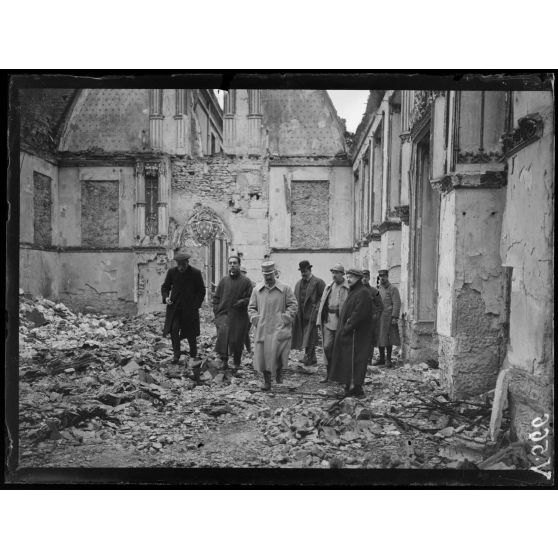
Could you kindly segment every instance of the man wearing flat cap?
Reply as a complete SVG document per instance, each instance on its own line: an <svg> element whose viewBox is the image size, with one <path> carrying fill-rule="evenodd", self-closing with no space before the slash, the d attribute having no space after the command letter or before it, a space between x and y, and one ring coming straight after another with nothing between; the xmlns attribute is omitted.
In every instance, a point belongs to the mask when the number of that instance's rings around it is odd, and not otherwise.
<svg viewBox="0 0 558 558"><path fill-rule="evenodd" d="M345 278L345 274L344 265L337 264L331 267L332 281L324 290L320 303L317 320L317 326L321 327L324 355L324 360L326 367L326 376L320 383L324 383L328 382L332 354L336 330L338 326L339 316L349 292L349 285Z"/></svg>
<svg viewBox="0 0 558 558"><path fill-rule="evenodd" d="M299 361L306 365L312 365L317 364L315 348L317 340L317 328L316 324L320 302L325 288L325 282L321 279L312 275L312 266L308 260L302 260L299 265L299 270L301 274L301 279L296 283L294 292L298 305L298 310L293 329L293 335L292 348L296 350L304 349L305 353L304 357Z"/></svg>
<svg viewBox="0 0 558 558"><path fill-rule="evenodd" d="M276 383L282 383L283 377L283 370L288 367L288 357L291 346L292 326L297 310L297 302L291 287L281 282L276 278L274 262L268 260L261 265L264 282L256 285L252 292L248 308L250 321L255 328L254 341L254 368L264 376L264 383L262 390L267 391L271 390L272 375L275 375Z"/></svg>
<svg viewBox="0 0 558 558"><path fill-rule="evenodd" d="M372 331L372 299L362 282L363 273L361 269L351 268L346 273L350 291L341 311L335 337L330 374L330 380L345 384L345 395L360 397L364 396L363 386L366 373Z"/></svg>
<svg viewBox="0 0 558 558"><path fill-rule="evenodd" d="M200 333L199 309L205 297L205 287L202 276L201 271L189 265L191 255L186 252L179 250L173 255L177 265L169 269L161 289L163 301L166 305L166 316L163 333L164 336L170 333L174 355L173 364L179 363L180 353L180 341L185 338L189 341L189 355L194 358L197 356L197 337Z"/></svg>
<svg viewBox="0 0 558 558"><path fill-rule="evenodd" d="M228 359L231 353L233 357L233 364L235 371L240 367L242 352L249 326L247 307L251 296L252 288L250 280L241 273L241 260L239 255L231 255L228 259L229 274L221 279L213 296L213 309L217 331L215 351L221 358L224 369L228 369Z"/></svg>
<svg viewBox="0 0 558 558"><path fill-rule="evenodd" d="M363 269L363 277L362 281L365 287L368 291L372 299L373 304L372 325L372 334L369 361L371 361L373 356L374 348L377 344L377 340L379 329L379 322L383 309L383 304L382 299L378 290L370 284L370 271L367 269Z"/></svg>
<svg viewBox="0 0 558 558"><path fill-rule="evenodd" d="M378 270L379 282L379 291L382 298L384 308L380 318L378 339L377 342L379 349L380 357L373 364L379 366L393 367L392 358L392 349L393 345L401 346L401 344L398 327L398 322L401 305L400 295L398 289L389 282L389 273L387 269ZM386 358L386 348L387 350L387 361Z"/></svg>

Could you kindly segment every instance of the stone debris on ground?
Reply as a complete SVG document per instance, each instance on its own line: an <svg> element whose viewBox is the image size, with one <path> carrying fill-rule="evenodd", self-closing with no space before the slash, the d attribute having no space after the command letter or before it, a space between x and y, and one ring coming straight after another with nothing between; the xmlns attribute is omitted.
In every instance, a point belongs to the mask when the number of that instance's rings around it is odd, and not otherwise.
<svg viewBox="0 0 558 558"><path fill-rule="evenodd" d="M251 355L244 353L240 370L225 369L214 353L215 330L209 310L202 308L198 359L183 356L179 364L173 366L170 340L161 336L164 312L117 319L101 315L74 313L64 305L42 298L31 298L20 292L19 332L20 350L20 467L109 467L158 466L193 467L402 468L517 469L531 466L524 446L511 444L504 427L497 441L490 440L489 425L493 392L458 402L449 399L436 361L415 364L398 364L398 351L394 351L395 368L368 367L364 398L342 397L342 386L319 383L326 371L323 365L302 367L294 350L283 385L274 384L271 395L260 391L261 379L252 366ZM322 353L318 348L318 362L323 362Z"/></svg>

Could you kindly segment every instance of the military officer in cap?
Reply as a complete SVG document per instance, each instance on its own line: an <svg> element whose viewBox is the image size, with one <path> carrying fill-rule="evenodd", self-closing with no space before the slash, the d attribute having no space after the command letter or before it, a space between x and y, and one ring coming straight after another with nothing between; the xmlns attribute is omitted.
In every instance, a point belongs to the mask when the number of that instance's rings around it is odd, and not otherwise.
<svg viewBox="0 0 558 558"><path fill-rule="evenodd" d="M374 365L381 366L392 367L392 346L401 344L398 327L398 320L401 307L401 302L398 289L389 282L388 274L388 270L383 269L378 271L379 283L379 290L382 300L384 308L380 318L378 339L377 343L379 347L380 358L374 362ZM386 358L386 348L387 350L387 361Z"/></svg>
<svg viewBox="0 0 558 558"><path fill-rule="evenodd" d="M321 327L324 355L324 361L326 365L326 377L320 382L324 384L328 382L331 359L336 331L338 326L339 316L349 292L349 285L345 278L345 271L344 266L340 264L336 264L330 269L332 276L332 281L324 290L320 303L317 320L317 326Z"/></svg>
<svg viewBox="0 0 558 558"><path fill-rule="evenodd" d="M194 358L197 356L197 337L200 333L199 309L205 297L205 287L202 276L201 271L189 265L190 254L177 250L174 256L177 265L169 269L161 289L163 301L166 305L166 316L163 333L164 336L170 333L174 357L172 362L175 364L179 362L180 354L180 341L184 338L188 339L190 356Z"/></svg>
<svg viewBox="0 0 558 558"><path fill-rule="evenodd" d="M325 282L321 279L312 275L312 266L308 260L302 260L299 265L299 270L301 273L301 278L295 286L294 292L298 305L298 310L293 329L293 335L292 348L296 350L304 349L305 353L304 357L299 361L306 365L312 365L317 364L315 348L317 340L317 328L316 324L317 320L320 301L325 288Z"/></svg>

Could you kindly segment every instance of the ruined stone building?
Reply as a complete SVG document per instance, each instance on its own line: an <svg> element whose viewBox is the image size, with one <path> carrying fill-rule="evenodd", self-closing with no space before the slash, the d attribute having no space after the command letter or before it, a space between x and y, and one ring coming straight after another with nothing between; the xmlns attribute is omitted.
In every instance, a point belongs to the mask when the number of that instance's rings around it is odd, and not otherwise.
<svg viewBox="0 0 558 558"><path fill-rule="evenodd" d="M160 307L160 282L172 256L172 243L192 244L195 249L193 264L208 262L210 279L224 270L229 235L226 230L212 231L210 242L205 240L207 211L213 217L208 205L197 205L179 213L180 224L173 215L175 166L185 159L195 161L211 160L222 148L222 112L212 90L85 89L79 90L42 89L20 89L20 285L26 291L64 301L76 309L126 314ZM194 163L182 179L186 183L198 168Z"/></svg>
<svg viewBox="0 0 558 558"><path fill-rule="evenodd" d="M86 89L82 90L29 89L21 91L21 159L20 280L22 289L66 302L76 309L120 313L144 312L161 308L160 287L175 248L184 247L193 254L191 264L203 270L208 287L225 275L227 255L238 252L252 277L259 280L261 259L271 254L281 270L283 279L292 283L298 278L298 259L310 258L317 272L326 278L332 258L348 264L352 257L352 236L346 224L351 218L351 171L344 140L344 129L325 90L231 90L225 97L224 114L211 90Z"/></svg>
<svg viewBox="0 0 558 558"><path fill-rule="evenodd" d="M494 389L498 375L509 396L516 432L524 436L535 413L549 412L553 366L554 111L551 92L459 91L372 91L349 155L342 124L325 90L229 90L222 111L212 90L56 89L20 90L21 124L20 285L25 291L64 301L76 309L119 314L160 310L160 286L174 249L182 245L193 253L192 264L203 270L208 287L225 275L228 254L240 254L251 278L259 280L261 260L267 255L277 263L283 280L293 285L299 278L298 261L309 259L316 275L328 280L331 263L368 267L373 276L384 267L401 293L402 358L413 363L434 358L444 371L450 395L457 398Z"/></svg>
<svg viewBox="0 0 558 558"><path fill-rule="evenodd" d="M497 376L509 397L515 433L524 439L534 416L552 412L553 344L554 152L553 98L551 92L459 91L391 91L371 91L365 116L357 132L352 153L355 263L370 268L373 278L380 267L389 269L392 282L399 287L402 301L401 329L403 358L408 361L438 360L447 380L450 396L457 398L485 392L495 387Z"/></svg>

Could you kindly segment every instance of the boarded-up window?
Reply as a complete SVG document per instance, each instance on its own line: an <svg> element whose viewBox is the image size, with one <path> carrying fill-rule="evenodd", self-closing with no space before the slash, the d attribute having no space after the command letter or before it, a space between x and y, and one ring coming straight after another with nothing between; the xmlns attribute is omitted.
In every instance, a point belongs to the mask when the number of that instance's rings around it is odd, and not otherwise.
<svg viewBox="0 0 558 558"><path fill-rule="evenodd" d="M81 215L82 245L89 247L117 247L119 235L119 199L118 195L119 185L118 181L81 181Z"/></svg>
<svg viewBox="0 0 558 558"><path fill-rule="evenodd" d="M51 178L35 171L33 175L34 192L33 196L34 214L34 243L40 246L52 246L52 227L51 214L52 208L51 185Z"/></svg>
<svg viewBox="0 0 558 558"><path fill-rule="evenodd" d="M291 248L327 248L329 244L329 181L291 181Z"/></svg>

